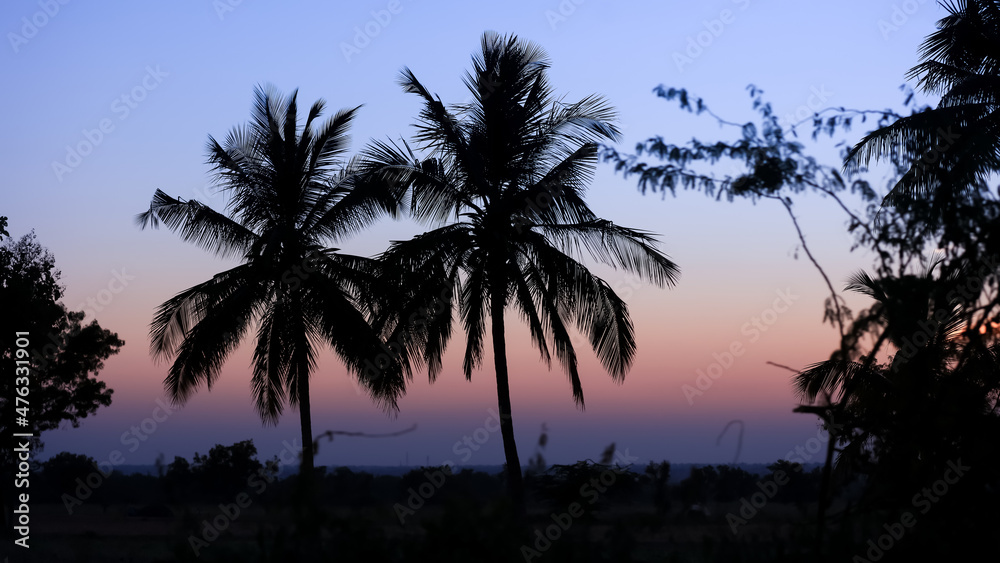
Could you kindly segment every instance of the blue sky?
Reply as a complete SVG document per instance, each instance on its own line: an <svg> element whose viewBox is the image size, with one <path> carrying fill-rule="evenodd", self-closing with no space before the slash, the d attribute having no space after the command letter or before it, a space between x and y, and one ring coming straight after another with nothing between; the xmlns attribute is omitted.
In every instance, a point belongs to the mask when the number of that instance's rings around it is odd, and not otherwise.
<svg viewBox="0 0 1000 563"><path fill-rule="evenodd" d="M248 119L254 85L269 82L286 93L298 88L300 107L324 97L331 112L364 103L352 130L354 152L370 140L409 138L419 100L402 92L395 80L404 65L447 103L466 100L461 79L485 29L514 34L542 45L551 58L550 82L570 101L598 92L619 110L623 150L656 133L675 143L732 134L705 117L688 116L651 92L657 84L687 88L733 122L754 118L745 88L751 82L763 89L779 115L803 114L827 105L866 109L899 108L905 72L916 63L918 46L944 12L931 1L819 3L715 0L704 3L573 1L483 3L388 1L361 2L192 0L167 3L7 1L0 8L5 44L0 50L6 77L0 213L9 217L14 237L33 229L58 260L71 309L91 302L90 313L127 341L121 353L109 361L102 375L115 390L115 403L77 429L50 432L44 457L65 449L103 459L117 448L127 453L127 463L149 463L161 452L169 458L252 437L268 457L298 435L298 416L289 410L276 428L262 428L249 403L246 349L232 358L218 387L200 393L130 451L121 436L150 416L163 395L164 366L150 362L146 332L155 306L228 265L166 231L139 231L132 221L157 189L222 208L225 202L211 190L204 152L208 134L219 138ZM804 257L794 258L797 239L784 210L772 205L718 202L693 192L671 197L639 194L632 179L623 179L602 163L589 194L592 208L620 224L655 231L683 271L679 287L665 291L636 285L610 271L608 280L627 288L641 342L635 369L620 387L592 364L583 379L589 409L575 410L564 374L537 369L537 356L521 332L512 331L512 363L526 372L513 382L515 423L523 460L529 457L542 422L550 429L549 461L566 462L597 455L611 441L642 459L724 463L733 451L717 446L714 439L731 418L746 421L743 461L773 461L816 435L815 420L794 413L787 373L765 365L766 359L794 366L824 359L836 344L836 332L821 323L824 285ZM390 432L418 423L418 432L382 441L340 439L321 451L316 463L397 463L404 458L435 463L455 458L454 445L483 426L496 402L491 369L464 381L455 357L433 387L418 376L397 417L387 417L358 394L332 355L321 364L323 383L314 399L314 429ZM836 283L872 261L850 251L843 216L830 200L806 193L795 204L812 248ZM680 390L736 341L749 350L692 405ZM348 251L371 255L421 229L408 221L386 222L350 242ZM767 309L783 289L801 297L753 344L740 328ZM499 435L486 440L468 463L499 463L503 458ZM819 143L814 152L834 164L837 151L828 143ZM462 352L457 339L449 351Z"/></svg>

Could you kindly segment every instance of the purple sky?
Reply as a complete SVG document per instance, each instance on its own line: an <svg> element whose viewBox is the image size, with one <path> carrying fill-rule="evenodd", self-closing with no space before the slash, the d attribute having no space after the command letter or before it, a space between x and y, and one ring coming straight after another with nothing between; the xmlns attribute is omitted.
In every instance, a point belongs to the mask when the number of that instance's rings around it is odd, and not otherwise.
<svg viewBox="0 0 1000 563"><path fill-rule="evenodd" d="M105 459L117 449L129 463L150 463L161 453L169 459L252 437L266 458L300 435L297 413L288 409L276 428L263 428L250 403L247 345L230 360L217 387L199 392L185 407L168 415L156 410L166 366L151 362L146 334L155 306L176 293L231 265L165 231L139 231L132 221L157 189L222 208L225 202L211 190L203 149L209 134L219 138L249 118L253 86L269 81L285 93L299 87L300 107L324 97L330 112L364 103L352 131L354 152L371 139L410 137L419 101L399 88L395 79L404 64L447 103L466 100L461 79L485 29L514 34L542 45L551 57L551 82L570 101L598 92L619 109L625 152L646 137L660 133L672 142L729 135L708 118L688 116L650 92L658 84L688 88L731 121L754 118L745 89L751 82L764 89L779 115L800 116L829 105L868 109L899 108L904 74L917 60L917 48L944 10L930 1L807 3L717 0L701 3L574 1L481 3L265 1L87 2L5 1L0 16L9 43L0 51L9 85L3 90L6 125L0 148L4 178L0 206L15 237L32 229L57 258L70 308L85 309L127 342L101 375L115 391L113 404L74 429L49 432L41 459L65 450ZM795 404L787 372L764 364L769 360L798 367L827 358L836 343L836 331L821 322L825 289L815 269L795 253L797 238L784 210L777 205L717 202L694 192L666 198L638 193L635 185L601 164L588 196L597 213L618 223L655 232L683 272L678 288L663 290L642 286L611 271L599 270L628 300L640 336L637 362L622 386L614 384L589 354L583 354L583 381L588 410L576 410L565 374L543 367L520 325L508 333L516 433L523 462L532 455L542 423L550 430L546 458L555 464L596 457L611 442L638 459L721 463L733 459L735 432L716 445L716 437L729 420L743 419L746 429L741 462L772 462L817 436L815 418L790 413ZM323 357L313 388L313 429L390 432L418 424L414 433L387 439L340 438L320 449L317 464L455 463L502 463L502 444L489 419L497 401L491 361L467 383L460 373L461 338L450 346L444 374L434 386L416 377L397 417L387 417L358 392L332 354ZM871 265L870 257L851 252L844 216L830 200L804 193L795 204L812 249L839 287L848 274ZM371 256L394 240L421 232L413 222L383 222L344 248ZM725 373L690 403L681 389L718 361ZM835 164L836 150L820 142L814 152ZM771 311L780 292L796 296L780 312ZM729 364L724 355L736 343L745 351ZM749 328L755 318L774 319L756 334ZM868 303L846 296L858 309Z"/></svg>

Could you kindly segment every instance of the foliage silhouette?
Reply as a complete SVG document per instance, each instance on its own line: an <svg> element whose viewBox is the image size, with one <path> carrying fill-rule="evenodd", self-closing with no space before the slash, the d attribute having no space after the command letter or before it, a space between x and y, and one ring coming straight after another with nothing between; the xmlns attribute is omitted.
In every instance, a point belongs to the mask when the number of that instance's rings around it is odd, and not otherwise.
<svg viewBox="0 0 1000 563"><path fill-rule="evenodd" d="M403 373L397 363L390 363L379 378L367 377L366 364L381 353L381 340L368 323L371 301L380 295L376 261L326 247L364 229L381 216L396 214L399 197L387 186L368 180L356 160L344 161L348 140L347 131L359 108L341 110L320 125L317 121L326 106L321 99L310 108L304 126L298 124L296 92L285 98L271 88L257 87L250 124L232 129L224 146L209 136L208 156L219 190L228 195L227 216L195 200L176 199L157 189L149 210L136 216L140 227L157 227L161 222L181 237L221 256L237 256L243 263L179 293L160 306L151 325L151 354L158 360L174 358L164 384L173 401L184 403L203 383L211 388L229 354L238 346L253 323L258 324L251 382L255 409L265 424L276 424L286 400L300 411L302 444L313 444L308 378L315 369L319 345L327 343L383 409L393 412L404 389ZM300 470L308 478L314 466L314 449L305 446Z"/></svg>
<svg viewBox="0 0 1000 563"><path fill-rule="evenodd" d="M219 444L211 448L207 455L194 454L193 462L190 466L190 478L199 482L202 488L202 494L224 499L231 498L245 488L249 479L255 475L267 481L273 480L278 471L278 461L277 457L262 464L257 458L257 450L250 439L227 446ZM178 477L184 478L184 464L179 462L176 468Z"/></svg>
<svg viewBox="0 0 1000 563"><path fill-rule="evenodd" d="M890 152L903 153L911 164L886 196L885 203L892 204L946 189L954 198L972 192L1000 169L1000 135L995 123L995 113L1000 107L1000 55L993 46L1000 40L1000 8L995 1L973 0L954 0L940 3L949 13L938 22L937 30L928 36L921 47L921 62L909 71L908 78L917 80L919 88L929 94L942 94L937 107L902 118L865 136L847 155L847 167L862 167Z"/></svg>
<svg viewBox="0 0 1000 563"><path fill-rule="evenodd" d="M793 129L783 126L755 86L748 88L761 123L737 124L715 115L702 100L690 97L686 90L660 86L655 93L694 113L706 112L721 124L740 130L737 140L709 143L696 139L681 147L656 136L636 146L636 155L623 155L606 146L601 154L627 176L636 174L640 190L672 192L679 187L701 190L708 195L778 200L789 212L804 250L823 277L830 293L824 318L840 330L841 344L827 361L808 367L796 376L807 403L795 411L818 414L832 431L834 423L846 429L829 441L817 516L816 549L824 551L825 508L830 503L832 466L837 445L841 445L836 470L841 483L853 473L868 475L866 511L905 506L920 482L939 478L949 460L974 458L993 468L996 449L985 436L996 435L998 387L992 359L1000 297L996 281L998 203L984 182L950 176L954 190L929 190L920 198L894 196L918 173L930 177L948 167L975 167L993 156L970 157L964 150L938 151L936 162L965 161L933 168L921 152L886 144L882 153L896 175L889 185L891 198L882 199L864 177L864 167L848 166L844 174L808 155ZM874 251L876 276L857 274L848 287L877 299L876 306L853 315L807 247L801 226L792 212L792 195L811 189L830 197L847 214L856 245ZM829 108L812 117L813 137L850 130L851 120L876 115L880 132L892 129L898 123L917 123L929 109L914 109L909 119L893 112ZM709 167L727 159L743 165L745 172L719 175ZM899 351L890 366L874 361L880 350L893 347ZM852 211L841 196L849 192L859 195L866 211ZM988 131L981 123L975 140L972 131L958 141L982 142ZM660 166L642 162L643 153L666 162ZM955 494L949 502L959 506L970 497ZM959 527L952 520L948 534L962 535ZM845 146L842 153L849 161L857 155ZM925 338L914 346L907 341L922 333ZM922 266L925 274L911 273Z"/></svg>
<svg viewBox="0 0 1000 563"><path fill-rule="evenodd" d="M44 486L63 493L71 491L77 486L76 479L94 471L96 466L96 461L88 456L66 452L60 453L41 463L42 475L45 482Z"/></svg>
<svg viewBox="0 0 1000 563"><path fill-rule="evenodd" d="M795 379L796 388L808 403L829 395L836 406L836 420L849 428L838 437L845 443L838 459L838 469L863 468L870 475L869 484L890 505L902 504L920 482L937 479L948 467L948 461L995 458L1000 452L987 436L1000 429L1000 412L994 399L1000 392L1000 365L996 361L1000 343L980 351L977 339L968 340L963 309L976 305L957 290L966 283L966 276L935 277L932 268L921 275L875 279L863 272L854 275L847 289L866 294L877 303L859 317L877 337L873 350L858 361L846 361L835 358L806 367ZM872 360L884 343L897 350L889 363L881 364Z"/></svg>
<svg viewBox="0 0 1000 563"><path fill-rule="evenodd" d="M19 428L19 432L39 434L67 423L78 428L81 419L93 414L102 406L110 405L113 391L96 377L104 366L104 361L118 352L125 343L115 334L100 327L96 320L83 324L84 312L69 311L61 302L65 289L59 282L61 275L50 252L38 243L32 231L18 240L7 239L0 248L0 301L6 307L0 325L11 336L20 331L28 333L30 358L18 358L30 361L31 399L31 428ZM15 419L14 376L0 380L0 428L5 436L4 465L10 464L13 450L10 426ZM15 353L15 339L9 338L0 344L0 358L13 364ZM42 445L38 440L35 449Z"/></svg>
<svg viewBox="0 0 1000 563"><path fill-rule="evenodd" d="M376 142L365 155L385 172L383 177L409 188L412 215L419 220L446 224L406 241L393 243L382 257L393 278L400 280L400 305L389 310L394 321L384 321L389 341L398 343L405 363L426 361L432 382L441 372L441 357L452 332L452 307L458 311L467 336L463 370L468 379L483 360L485 332L490 328L509 492L517 507L523 502L523 481L513 430L504 312L514 307L529 326L532 341L548 365L554 354L568 374L575 402L582 408L584 401L576 349L569 332L575 323L612 377L621 382L635 355L634 329L626 305L607 284L576 259L582 249L603 263L635 273L661 287L675 283L679 268L658 250L652 235L599 219L582 198L597 161L597 140L614 140L618 135L612 110L596 95L570 104L554 98L547 79L548 59L539 47L516 37L485 33L482 38L482 52L473 58L473 70L463 78L473 97L470 103L447 107L405 69L400 77L403 88L423 101L415 141L432 153L421 161L407 148ZM440 303L444 295L447 313L428 316L419 314Z"/></svg>
<svg viewBox="0 0 1000 563"><path fill-rule="evenodd" d="M4 311L0 318L0 331L9 336L0 341L0 361L16 368L0 380L0 475L9 483L13 483L17 453L14 449L29 441L31 451L40 451L44 445L40 437L45 432L66 425L76 428L82 419L111 404L113 391L98 376L108 358L116 354L124 344L117 334L101 327L96 320L84 323L84 312L69 311L62 302L65 289L60 283L61 272L56 268L54 256L39 243L33 231L19 239L6 238L0 245L0 298ZM2 501L5 524L3 534L11 533L9 509L17 489L5 486ZM30 357L17 357L15 333L26 332L29 345L23 349ZM18 388L30 388L27 404L17 404ZM14 425L27 407L27 426ZM14 432L34 434L34 438L13 437Z"/></svg>

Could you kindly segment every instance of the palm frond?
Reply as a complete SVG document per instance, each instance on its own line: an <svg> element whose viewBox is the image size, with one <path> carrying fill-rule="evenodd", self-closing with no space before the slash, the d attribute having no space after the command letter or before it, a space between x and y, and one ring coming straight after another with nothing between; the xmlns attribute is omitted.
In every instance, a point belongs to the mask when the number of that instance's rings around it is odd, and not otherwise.
<svg viewBox="0 0 1000 563"><path fill-rule="evenodd" d="M619 226L607 220L595 220L584 223L566 224L542 224L537 226L538 231L561 248L565 252L578 252L579 245L583 247L597 260L612 267L636 274L642 278L660 287L676 285L680 273L677 265L656 248L657 240L650 233Z"/></svg>
<svg viewBox="0 0 1000 563"><path fill-rule="evenodd" d="M174 401L182 403L204 382L210 390L227 357L238 345L267 293L266 287L245 281L254 277L242 266L216 276L212 280L183 292L160 307L151 331L154 350L162 355L176 355L163 384Z"/></svg>
<svg viewBox="0 0 1000 563"><path fill-rule="evenodd" d="M136 223L142 228L158 228L161 223L180 235L184 241L193 243L221 257L243 256L257 239L257 235L239 223L195 200L186 200L172 197L158 189L154 194L149 210L136 216Z"/></svg>
<svg viewBox="0 0 1000 563"><path fill-rule="evenodd" d="M851 399L860 394L875 392L884 392L888 383L878 367L861 362L841 360L829 360L808 366L793 378L793 386L799 396L811 402L826 393L836 394L836 400Z"/></svg>
<svg viewBox="0 0 1000 563"><path fill-rule="evenodd" d="M471 380L471 373L480 366L483 358L486 318L488 314L488 308L491 304L488 288L489 284L484 271L478 258L479 252L473 251L478 256L470 260L469 265L473 267L468 278L463 285L459 303L459 311L466 333L466 346L463 361L463 372L467 380Z"/></svg>
<svg viewBox="0 0 1000 563"><path fill-rule="evenodd" d="M285 352L280 329L280 312L277 307L271 307L266 312L261 321L252 362L253 368L251 379L251 389L256 411L266 424L276 424L283 410L287 395L285 385L288 369L288 356Z"/></svg>
<svg viewBox="0 0 1000 563"><path fill-rule="evenodd" d="M248 306L265 297L267 289L266 285L257 283L257 277L252 267L245 264L214 276L209 280L181 292L159 306L150 327L150 350L155 360L160 360L173 356L186 338L189 332L214 310L235 296L247 300L242 303Z"/></svg>

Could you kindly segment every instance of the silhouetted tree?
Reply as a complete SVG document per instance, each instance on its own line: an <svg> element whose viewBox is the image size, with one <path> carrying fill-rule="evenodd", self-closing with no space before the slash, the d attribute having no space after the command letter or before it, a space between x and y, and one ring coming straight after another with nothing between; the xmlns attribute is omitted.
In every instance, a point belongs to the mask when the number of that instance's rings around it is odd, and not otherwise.
<svg viewBox="0 0 1000 563"><path fill-rule="evenodd" d="M695 504L703 504L714 498L717 489L719 476L714 466L709 465L692 467L689 476L681 481L679 485L678 491L683 503L689 506Z"/></svg>
<svg viewBox="0 0 1000 563"><path fill-rule="evenodd" d="M89 456L65 452L61 452L41 463L42 479L45 484L53 493L54 499L58 499L63 494L73 494L74 489L78 486L77 479L84 479L88 475L96 470L95 460Z"/></svg>
<svg viewBox="0 0 1000 563"><path fill-rule="evenodd" d="M675 284L679 268L656 248L654 238L648 233L622 227L598 217L582 198L597 161L597 140L615 140L614 113L601 98L592 95L572 104L555 100L547 80L548 59L538 46L515 38L486 33L465 82L472 95L471 103L447 107L418 81L408 68L402 72L403 89L420 97L423 104L416 140L433 153L422 161L398 147L380 143L370 148L368 157L395 175L395 181L410 187L412 215L419 220L448 224L405 241L394 243L382 258L400 280L411 280L399 290L412 298L410 305L397 311L403 320L388 340L401 344L402 354L427 360L431 381L441 372L441 358L452 327L452 305L458 310L467 335L463 369L467 379L482 362L486 330L490 328L509 493L516 504L523 503L522 473L514 437L505 333L505 311L513 306L528 323L532 341L547 364L554 354L568 373L577 406L584 407L576 349L569 334L573 324L586 335L601 362L615 380L621 382L635 354L634 330L626 305L606 282L592 274L575 256L583 249L602 262L635 273L659 286ZM433 315L410 314L435 307L443 312Z"/></svg>
<svg viewBox="0 0 1000 563"><path fill-rule="evenodd" d="M168 500L173 500L179 498L186 498L191 491L194 482L194 478L190 462L185 458L181 456L175 456L174 460L167 466L166 471L163 477L163 484Z"/></svg>
<svg viewBox="0 0 1000 563"><path fill-rule="evenodd" d="M801 508L817 500L821 475L821 468L815 468L811 471L805 471L801 464L781 459L767 466L773 479L779 471L783 473L783 479L788 481L779 487L772 499L776 502L785 502L798 504Z"/></svg>
<svg viewBox="0 0 1000 563"><path fill-rule="evenodd" d="M361 184L352 165L342 166L348 141L347 130L358 109L342 110L316 128L316 122L326 106L322 100L312 104L303 128L298 125L296 92L286 98L271 89L256 88L251 123L233 129L223 146L209 136L208 155L218 189L229 196L227 216L197 201L174 198L157 189L149 210L137 216L140 227L165 225L186 240L222 256L236 256L242 263L176 295L160 306L151 325L151 353L158 360L174 358L164 385L174 401L182 403L203 383L210 388L230 353L239 345L252 323L258 327L253 362L252 384L255 408L265 424L276 424L286 400L299 409L303 447L301 473L311 477L313 462L309 377L315 368L319 344L328 343L381 407L393 411L405 385L394 363L388 364L379 378L367 377L366 364L381 354L381 341L367 322L362 301L377 296L374 261L324 246L365 229L380 216L397 212L397 197L373 183Z"/></svg>
<svg viewBox="0 0 1000 563"><path fill-rule="evenodd" d="M12 365L16 359L29 362L9 377L0 379L0 428L3 432L5 449L0 457L9 462L13 449L10 445L11 424L15 421L16 405L14 388L30 385L31 391L28 426L19 426L18 432L39 433L58 427L64 421L78 427L79 420L96 412L99 407L110 405L112 390L96 377L107 358L117 353L124 343L113 333L101 328L95 320L83 325L84 312L68 311L61 301L65 290L59 282L62 273L56 268L54 256L38 243L32 231L17 241L8 238L0 248L0 300L4 305L4 314L0 320L0 329L13 336L16 332L26 332L28 341L27 357L16 356L16 341L13 337L0 341L0 358ZM16 377L28 377L29 383L17 382Z"/></svg>
<svg viewBox="0 0 1000 563"><path fill-rule="evenodd" d="M229 497L246 488L248 480L252 475L273 477L276 469L275 463L266 466L257 459L257 450L250 439L227 446L218 444L211 448L207 455L194 454L193 462L190 466L190 475L206 493L218 496ZM182 478L185 468L175 460L175 475Z"/></svg>
<svg viewBox="0 0 1000 563"><path fill-rule="evenodd" d="M916 196L926 196L943 188L958 195L984 183L990 175L1000 170L1000 132L995 123L995 114L1000 108L1000 54L994 46L1000 41L1000 5L990 0L959 0L942 4L949 14L938 22L937 30L928 36L921 47L921 62L909 71L908 78L918 79L918 87L928 94L940 94L941 98L936 108L904 117L865 136L848 154L848 165L862 166L891 152L904 154L911 164L886 197L886 203L893 203Z"/></svg>
<svg viewBox="0 0 1000 563"><path fill-rule="evenodd" d="M721 502L730 502L735 501L748 494L755 492L755 485L760 478L739 467L727 465L717 465L716 470L718 477L715 487L714 496L714 500Z"/></svg>
<svg viewBox="0 0 1000 563"><path fill-rule="evenodd" d="M101 327L96 320L83 324L84 312L69 311L61 301L65 289L59 282L61 274L51 253L37 242L32 231L18 240L6 238L0 246L0 301L4 309L0 319L0 332L9 336L0 340L0 361L11 369L8 375L0 378L0 476L12 484L18 446L30 441L30 450L37 453L42 447L41 434L65 424L78 427L81 419L94 414L100 407L111 405L112 390L97 377L106 359L117 353L124 343L116 334ZM6 509L15 488L6 486L3 498L5 519L10 516ZM28 346L19 350L15 333L26 333ZM13 432L35 434L33 439L15 438ZM27 403L17 403L18 396L27 399ZM27 396L20 389L30 389ZM6 525L4 533L9 533L10 527Z"/></svg>
<svg viewBox="0 0 1000 563"><path fill-rule="evenodd" d="M983 353L973 352L972 363L962 359L969 340L963 309L977 306L978 296L960 292L968 277L961 275L935 277L931 267L924 274L875 279L863 272L854 275L846 289L867 295L876 301L871 309L860 314L858 322L877 339L870 353L855 361L834 358L807 367L795 377L795 384L803 399L811 404L828 396L838 407L835 422L846 425L850 431L839 436L845 444L837 463L845 467L877 461L869 470L880 490L895 489L903 500L921 480L935 480L934 475L944 471L947 461L963 455L956 439L979 425L995 426L999 411L991 400L1000 390L1000 364L995 364L993 348ZM883 345L889 345L897 351L888 365L872 361Z"/></svg>
<svg viewBox="0 0 1000 563"><path fill-rule="evenodd" d="M670 494L669 490L670 472L670 463L664 460L659 463L650 462L645 469L644 473L650 479L652 486L652 499L658 513L662 515L668 513L670 509Z"/></svg>

